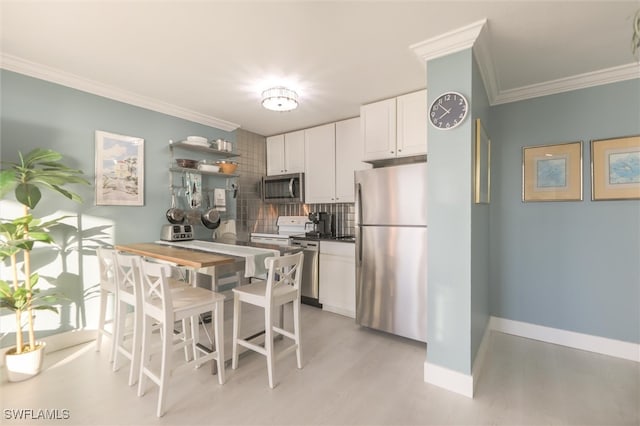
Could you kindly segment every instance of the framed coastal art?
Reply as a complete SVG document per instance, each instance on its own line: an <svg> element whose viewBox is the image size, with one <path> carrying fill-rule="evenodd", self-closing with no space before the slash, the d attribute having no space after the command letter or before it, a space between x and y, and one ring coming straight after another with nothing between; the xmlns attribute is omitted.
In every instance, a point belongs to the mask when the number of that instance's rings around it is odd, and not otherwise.
<svg viewBox="0 0 640 426"><path fill-rule="evenodd" d="M597 140L591 140L591 168L592 200L598 201L603 200L617 200L640 199L640 135L634 136Z"/></svg>
<svg viewBox="0 0 640 426"><path fill-rule="evenodd" d="M136 137L120 135L101 131L95 131L95 157L96 180L95 184L96 198L96 205L137 206L144 206L144 139Z"/></svg>
<svg viewBox="0 0 640 426"><path fill-rule="evenodd" d="M568 143L539 146L524 147L522 157L522 202L550 201L581 201L583 196L582 141Z"/></svg>
<svg viewBox="0 0 640 426"><path fill-rule="evenodd" d="M475 159L475 203L480 204L489 204L490 200L490 151L491 142L480 119L476 119L476 136Z"/></svg>

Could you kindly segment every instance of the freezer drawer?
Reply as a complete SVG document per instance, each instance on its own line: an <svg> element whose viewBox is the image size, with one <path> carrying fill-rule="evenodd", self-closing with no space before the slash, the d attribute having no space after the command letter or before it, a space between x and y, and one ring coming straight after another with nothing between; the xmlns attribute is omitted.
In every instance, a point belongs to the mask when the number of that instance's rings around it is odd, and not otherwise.
<svg viewBox="0 0 640 426"><path fill-rule="evenodd" d="M426 342L427 324L427 227L359 226L356 231L356 322L361 325L417 340Z"/></svg>

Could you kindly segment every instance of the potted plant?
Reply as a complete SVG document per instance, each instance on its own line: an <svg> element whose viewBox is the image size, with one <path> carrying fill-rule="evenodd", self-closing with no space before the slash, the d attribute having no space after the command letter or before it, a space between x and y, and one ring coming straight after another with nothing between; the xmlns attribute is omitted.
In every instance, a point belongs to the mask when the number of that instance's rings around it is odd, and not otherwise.
<svg viewBox="0 0 640 426"><path fill-rule="evenodd" d="M90 184L82 175L82 171L70 168L61 163L62 155L52 150L36 148L24 156L19 152L19 162L3 162L3 167L0 171L0 199L4 199L7 194L13 191L16 199L23 207L23 216L13 219L0 219L0 260L10 259L12 282L0 279L0 307L14 311L16 320L16 346L8 350L5 355L5 365L10 381L24 380L39 373L41 367L44 344L36 341L34 329L34 310L58 311L53 304L56 300L55 295L43 295L37 287L39 275L31 270L31 251L36 243L48 244L54 242L48 230L67 216L45 221L34 217L31 212L38 204L42 197L42 189L57 193L77 202L83 201L79 195L64 188L69 184ZM28 334L27 342L23 337L23 321L25 321ZM18 266L20 259L23 263L23 270L21 275Z"/></svg>

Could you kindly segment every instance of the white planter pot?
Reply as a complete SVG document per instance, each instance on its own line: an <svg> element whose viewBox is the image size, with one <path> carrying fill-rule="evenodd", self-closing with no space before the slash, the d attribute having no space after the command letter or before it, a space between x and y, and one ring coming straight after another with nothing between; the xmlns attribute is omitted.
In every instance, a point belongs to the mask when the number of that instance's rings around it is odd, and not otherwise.
<svg viewBox="0 0 640 426"><path fill-rule="evenodd" d="M28 379L40 373L42 366L46 343L39 341L36 344L36 349L32 351L24 352L20 354L14 354L15 348L11 349L5 353L5 363L4 361L8 379L11 383Z"/></svg>

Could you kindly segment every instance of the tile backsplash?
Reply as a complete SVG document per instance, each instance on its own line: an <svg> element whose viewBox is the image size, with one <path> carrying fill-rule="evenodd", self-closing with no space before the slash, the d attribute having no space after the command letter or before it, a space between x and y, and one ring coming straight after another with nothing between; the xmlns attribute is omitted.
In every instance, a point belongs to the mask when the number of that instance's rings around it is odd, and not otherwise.
<svg viewBox="0 0 640 426"><path fill-rule="evenodd" d="M240 129L236 133L237 152L241 156L237 159L239 166L237 172L240 176L237 203L237 219L236 223L238 239L248 240L251 232L277 233L276 218L281 215L306 215L310 212L323 211L334 214L336 219L336 233L342 235L346 234L350 235L354 234L355 207L353 203L325 204L264 204L261 199L260 184L262 176L266 175L266 137Z"/></svg>

